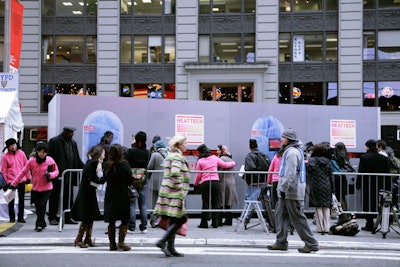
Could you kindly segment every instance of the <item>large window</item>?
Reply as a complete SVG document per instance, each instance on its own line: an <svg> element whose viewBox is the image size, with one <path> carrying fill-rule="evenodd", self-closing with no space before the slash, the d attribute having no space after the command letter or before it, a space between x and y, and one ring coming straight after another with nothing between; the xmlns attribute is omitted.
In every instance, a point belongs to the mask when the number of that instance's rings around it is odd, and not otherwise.
<svg viewBox="0 0 400 267"><path fill-rule="evenodd" d="M168 35L164 36L160 35L144 36L135 35L137 36L121 36L121 54L120 52L121 59L121 63L128 63L132 62L132 48L133 50L133 63L166 63L175 61L175 36ZM131 39L132 37L134 41L132 43Z"/></svg>
<svg viewBox="0 0 400 267"><path fill-rule="evenodd" d="M123 97L146 98L163 99L175 99L175 84L152 83L153 84L120 84L120 96Z"/></svg>
<svg viewBox="0 0 400 267"><path fill-rule="evenodd" d="M378 7L381 8L400 8L400 1L396 0L378 0Z"/></svg>
<svg viewBox="0 0 400 267"><path fill-rule="evenodd" d="M338 86L337 82L327 82L324 87L324 83L320 82L309 82L307 83L280 83L279 94L279 103L307 104L318 105L338 105Z"/></svg>
<svg viewBox="0 0 400 267"><path fill-rule="evenodd" d="M396 59L396 60L400 59L400 30L398 31L379 31L378 34L378 60Z"/></svg>
<svg viewBox="0 0 400 267"><path fill-rule="evenodd" d="M199 14L222 13L254 13L255 11L255 0L199 0Z"/></svg>
<svg viewBox="0 0 400 267"><path fill-rule="evenodd" d="M137 1L127 0L121 0L121 14L130 14L134 13L136 15L146 15L153 14L151 15L171 14L175 14L175 6L176 0L141 0Z"/></svg>
<svg viewBox="0 0 400 267"><path fill-rule="evenodd" d="M240 62L255 63L255 39L253 34L242 35L240 34L225 34L223 35L203 35L199 36L199 62L222 62L229 63Z"/></svg>
<svg viewBox="0 0 400 267"><path fill-rule="evenodd" d="M89 96L92 95L92 96L96 95L96 84L41 84L41 112L48 112L48 105L51 100L55 94L69 94L82 96L83 95Z"/></svg>
<svg viewBox="0 0 400 267"><path fill-rule="evenodd" d="M43 0L42 3L43 3L42 14L45 15L55 15L53 14L62 15L66 15L70 16L77 15L97 15L97 0L70 0L66 1L56 0L58 1L50 0Z"/></svg>
<svg viewBox="0 0 400 267"><path fill-rule="evenodd" d="M253 102L253 92L254 88L253 84L249 84L245 83L241 84L233 83L226 83L212 84L204 83L200 85L200 99L206 101L217 101L240 102Z"/></svg>
<svg viewBox="0 0 400 267"><path fill-rule="evenodd" d="M95 64L97 59L96 54L96 50L97 42L95 36L44 36L42 46L42 62L52 64L81 64L86 63L91 64Z"/></svg>
<svg viewBox="0 0 400 267"><path fill-rule="evenodd" d="M381 109L381 111L400 111L400 81L381 81L376 84L375 82L363 82L363 106L379 106Z"/></svg>
<svg viewBox="0 0 400 267"><path fill-rule="evenodd" d="M337 38L337 33L326 33L325 36L321 33L308 34L302 33L294 33L292 39L290 33L280 33L279 38L279 61L283 62L287 62L322 61L337 61L337 47L338 43Z"/></svg>

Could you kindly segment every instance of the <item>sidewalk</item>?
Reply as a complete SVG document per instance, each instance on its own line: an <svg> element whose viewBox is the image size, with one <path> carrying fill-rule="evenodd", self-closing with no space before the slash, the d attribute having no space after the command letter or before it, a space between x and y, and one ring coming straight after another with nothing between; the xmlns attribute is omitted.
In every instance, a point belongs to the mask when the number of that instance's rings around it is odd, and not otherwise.
<svg viewBox="0 0 400 267"><path fill-rule="evenodd" d="M188 235L185 237L177 236L176 243L179 246L247 246L264 247L275 242L275 234L263 232L261 225L239 232L235 232L235 225L231 226L226 226L215 228L201 229L196 226L200 223L200 218L189 218ZM78 229L78 225L65 225L61 233L58 226L49 225L41 232L34 231L34 227L36 214L28 215L27 222L17 231L6 237L0 237L0 245L14 246L29 245L47 245L72 246ZM319 242L321 249L362 249L393 250L400 251L400 236L392 230L386 235L386 239L383 239L381 232L374 235L369 232L361 231L354 237L338 236L327 234L323 235L315 233L315 227L310 219L309 223L314 233L316 238ZM152 228L148 224L148 234L142 234L138 229L132 234L128 234L125 241L132 246L153 246L156 242L163 234L164 230L157 228ZM94 222L93 235L96 244L100 246L108 246L108 237L105 233L108 225L102 221ZM305 246L296 233L288 236L289 248L296 248ZM248 226L251 226L257 223L259 219L253 218ZM364 220L360 219L359 222L360 227L364 225ZM397 226L396 230L400 231Z"/></svg>

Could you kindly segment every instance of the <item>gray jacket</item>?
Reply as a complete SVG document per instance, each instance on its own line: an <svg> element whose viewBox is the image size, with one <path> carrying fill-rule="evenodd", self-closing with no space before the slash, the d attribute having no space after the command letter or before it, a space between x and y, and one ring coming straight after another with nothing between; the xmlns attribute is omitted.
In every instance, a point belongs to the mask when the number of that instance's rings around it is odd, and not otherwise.
<svg viewBox="0 0 400 267"><path fill-rule="evenodd" d="M303 158L301 150L301 145L302 145L300 141L296 141L289 144L285 149L285 151L282 157L282 161L285 161L284 166L284 170L280 172L280 176L278 181L278 185L277 189L278 197L281 197L281 192L285 192L286 199L295 200L299 200L304 201L305 196L306 184L305 182L300 182L300 171L301 161Z"/></svg>

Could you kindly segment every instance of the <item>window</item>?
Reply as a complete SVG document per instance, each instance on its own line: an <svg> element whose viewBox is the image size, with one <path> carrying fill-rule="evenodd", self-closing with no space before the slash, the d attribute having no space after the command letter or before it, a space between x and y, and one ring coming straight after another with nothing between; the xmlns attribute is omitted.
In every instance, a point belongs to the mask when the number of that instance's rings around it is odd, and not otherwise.
<svg viewBox="0 0 400 267"><path fill-rule="evenodd" d="M97 38L94 36L54 36L44 36L42 46L42 62L52 64L82 64L84 63L95 64L97 60L96 52L97 42ZM54 37L56 41L54 46Z"/></svg>
<svg viewBox="0 0 400 267"><path fill-rule="evenodd" d="M378 82L378 88L379 106L381 109L381 111L399 111L400 109L400 81L385 81L383 82Z"/></svg>
<svg viewBox="0 0 400 267"><path fill-rule="evenodd" d="M4 53L0 53L0 71L3 72L4 58ZM0 35L0 51L5 51L4 48L4 36Z"/></svg>
<svg viewBox="0 0 400 267"><path fill-rule="evenodd" d="M379 31L378 34L378 59L381 60L388 60L388 59L392 60L396 59L396 60L400 59L400 31Z"/></svg>
<svg viewBox="0 0 400 267"><path fill-rule="evenodd" d="M337 52L338 42L337 33L326 33L326 61L337 61Z"/></svg>
<svg viewBox="0 0 400 267"><path fill-rule="evenodd" d="M363 60L375 60L375 32L371 31L367 31L363 33Z"/></svg>
<svg viewBox="0 0 400 267"><path fill-rule="evenodd" d="M375 4L376 0L365 0L363 1L364 9L375 9Z"/></svg>
<svg viewBox="0 0 400 267"><path fill-rule="evenodd" d="M254 13L255 11L255 0L199 0L199 12L200 14L221 13L241 13L242 11L242 4L244 8L244 13Z"/></svg>
<svg viewBox="0 0 400 267"><path fill-rule="evenodd" d="M338 105L338 83L336 82L329 82L328 81L327 86L328 91L326 101L327 105Z"/></svg>
<svg viewBox="0 0 400 267"><path fill-rule="evenodd" d="M327 0L326 3L326 10L330 11L333 10L338 10L338 0Z"/></svg>
<svg viewBox="0 0 400 267"><path fill-rule="evenodd" d="M175 36L163 36L159 35L147 36L137 36L133 36L134 42L133 50L134 52L134 63L166 63L175 61ZM131 63L131 49L132 47L131 36L121 36L121 43L120 41L121 49L121 63Z"/></svg>
<svg viewBox="0 0 400 267"><path fill-rule="evenodd" d="M41 89L41 112L48 112L48 105L51 100L55 94L62 94L83 95L96 95L96 84L55 84L57 85L51 84L42 84Z"/></svg>
<svg viewBox="0 0 400 267"><path fill-rule="evenodd" d="M375 103L376 96L375 89L375 83L373 82L364 82L363 85L363 106L376 106Z"/></svg>
<svg viewBox="0 0 400 267"><path fill-rule="evenodd" d="M204 83L200 85L200 99L206 101L216 101L239 102L253 102L253 91L254 87L253 84L245 84L247 83L241 84L233 83L211 84Z"/></svg>
<svg viewBox="0 0 400 267"><path fill-rule="evenodd" d="M164 84L155 83L151 84L120 84L120 96L123 97L146 98L162 99L175 99L175 84ZM162 89L164 85L164 90Z"/></svg>
<svg viewBox="0 0 400 267"><path fill-rule="evenodd" d="M396 0L378 0L379 9L380 8L400 8L400 1Z"/></svg>
<svg viewBox="0 0 400 267"><path fill-rule="evenodd" d="M293 45L292 49L293 53L293 62L312 61L323 61L323 38L322 34L306 34L296 33L293 37L292 45Z"/></svg>
<svg viewBox="0 0 400 267"><path fill-rule="evenodd" d="M322 5L322 0L295 0L293 4L293 10L296 11L315 11L322 10L323 6Z"/></svg>
<svg viewBox="0 0 400 267"><path fill-rule="evenodd" d="M290 33L280 33L279 36L279 61L282 62L290 62L291 60L291 49L290 42L291 38Z"/></svg>
<svg viewBox="0 0 400 267"><path fill-rule="evenodd" d="M54 15L54 7L57 15L67 15L71 16L76 15L97 15L97 0L77 0L59 1L47 0L43 0L43 4L42 13L44 15ZM54 5L55 2L55 7Z"/></svg>
<svg viewBox="0 0 400 267"><path fill-rule="evenodd" d="M240 34L225 34L221 35L215 35L211 36L207 35L199 35L199 62L222 62L229 63L240 62L255 63L255 39L253 34L242 35ZM212 39L212 53L210 53L210 43Z"/></svg>
<svg viewBox="0 0 400 267"><path fill-rule="evenodd" d="M136 15L145 15L154 14L158 15L165 14L175 14L175 6L176 0L164 0L160 1L152 0L143 0L139 1L125 0L121 0L121 14L130 14L134 13Z"/></svg>
<svg viewBox="0 0 400 267"><path fill-rule="evenodd" d="M0 0L0 16L4 16L5 14L5 1L4 0Z"/></svg>
<svg viewBox="0 0 400 267"><path fill-rule="evenodd" d="M292 87L290 83L280 83L279 96L279 103L291 103L292 100L294 104L306 104L321 105L325 104L332 105L338 105L335 102L335 98L337 95L337 83L328 83L328 93L324 94L323 82L310 82L308 83L293 83ZM323 95L326 95L326 103L324 103ZM336 96L334 91L336 86Z"/></svg>

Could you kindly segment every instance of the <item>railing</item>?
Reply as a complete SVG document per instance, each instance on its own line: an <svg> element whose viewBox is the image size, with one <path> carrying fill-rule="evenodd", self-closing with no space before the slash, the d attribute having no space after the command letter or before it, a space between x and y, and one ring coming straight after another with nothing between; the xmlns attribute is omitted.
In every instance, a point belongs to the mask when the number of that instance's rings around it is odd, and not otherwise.
<svg viewBox="0 0 400 267"><path fill-rule="evenodd" d="M261 174L271 174L274 172L234 171L220 171L216 172L202 171L191 171L191 176L189 193L185 201L188 214L197 214L203 212L228 212L241 213L243 209L247 185L245 180L240 176L249 175L258 177ZM347 204L345 211L346 213L367 214L378 214L377 210L367 210L363 209L363 201L371 199L375 202L372 206L378 207L378 196L379 190L376 188L392 191L393 183L400 184L400 174L362 173L355 173L341 172L339 173L334 173L336 182L340 186L336 190L336 195L339 201ZM210 209L202 210L202 200L200 191L193 186L194 179L197 173L213 173L234 175L236 189L238 197L238 203L229 210L225 209L225 204L223 201L220 209L211 209L211 199L208 205ZM67 169L61 174L62 186L60 195L59 210L60 221L59 230L62 231L64 213L68 212L72 209L70 204L66 207L63 206L63 198L67 197L75 199L77 194L82 174L82 169ZM148 212L152 212L156 201L157 192L154 188L153 180L157 179L157 175L162 177L163 170L150 170L147 172L151 175L146 186L146 201ZM364 188L356 189L356 182L358 175L369 182L369 190L375 193L375 197L363 196ZM104 198L106 185L103 185L100 190L97 190L97 195L100 211L103 212L104 208ZM308 204L308 191L306 190L305 204L304 209L306 213L312 213L315 211ZM68 179L68 196L64 196L64 182ZM71 183L72 177L77 177L77 184ZM259 185L263 186L264 181L257 181ZM397 195L400 204L400 192ZM390 181L385 184L383 180ZM158 179L160 184L162 179ZM381 183L385 185L382 188ZM219 186L225 186L225 183Z"/></svg>

